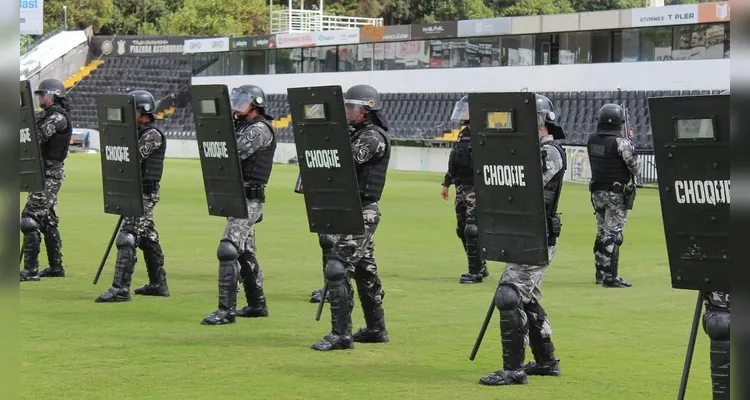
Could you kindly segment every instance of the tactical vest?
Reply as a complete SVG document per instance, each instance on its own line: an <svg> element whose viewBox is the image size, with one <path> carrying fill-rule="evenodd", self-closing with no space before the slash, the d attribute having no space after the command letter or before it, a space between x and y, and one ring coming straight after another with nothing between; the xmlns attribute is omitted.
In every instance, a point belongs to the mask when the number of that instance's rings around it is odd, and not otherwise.
<svg viewBox="0 0 750 400"><path fill-rule="evenodd" d="M258 123L262 123L270 129L272 136L272 140L269 146L260 149L255 152L249 157L241 162L243 178L246 186L251 187L261 186L267 184L273 167L273 160L277 144L275 134L271 124L262 116L258 116L243 123L250 125ZM241 122L240 127L244 124Z"/></svg>
<svg viewBox="0 0 750 400"><path fill-rule="evenodd" d="M567 168L567 162L565 150L560 144L554 141L544 143L553 147L560 153L563 163L562 167L543 188L545 211L547 216L548 236L549 245L556 245L556 238L560 235L561 225L560 217L557 211L558 206L563 184L564 175Z"/></svg>
<svg viewBox="0 0 750 400"><path fill-rule="evenodd" d="M161 180L163 172L163 167L167 144L166 136L158 129L154 127L153 123L147 124L138 124L138 135L139 140L147 130L154 130L161 136L162 142L161 146L144 159L141 160L141 173L144 184L145 187L151 183L157 183Z"/></svg>
<svg viewBox="0 0 750 400"><path fill-rule="evenodd" d="M618 152L618 145L617 138L620 131L599 131L594 134L590 135L587 145L588 155L591 168L591 191L600 190L611 190L612 186L616 181L625 184L630 181L631 177L630 171L622 158Z"/></svg>
<svg viewBox="0 0 750 400"><path fill-rule="evenodd" d="M451 161L454 167L454 173L452 177L452 183L455 185L474 185L474 179L472 159L471 138L469 128L467 127L461 131L459 139L454 148L450 153Z"/></svg>
<svg viewBox="0 0 750 400"><path fill-rule="evenodd" d="M39 120L38 127L42 125L51 114L56 113L63 115L67 122L67 128L61 132L58 132L41 145L42 158L46 161L57 161L61 162L65 160L69 151L69 146L72 134L72 123L68 112L61 106L55 104L45 110L43 117Z"/></svg>
<svg viewBox="0 0 750 400"><path fill-rule="evenodd" d="M359 190L361 198L367 202L375 202L380 200L385 185L388 166L391 153L391 149L390 142L385 132L380 126L369 124L360 129L351 136L351 141L354 142L364 131L373 130L379 134L385 142L386 146L385 153L379 157L374 157L364 164L356 164L356 168Z"/></svg>

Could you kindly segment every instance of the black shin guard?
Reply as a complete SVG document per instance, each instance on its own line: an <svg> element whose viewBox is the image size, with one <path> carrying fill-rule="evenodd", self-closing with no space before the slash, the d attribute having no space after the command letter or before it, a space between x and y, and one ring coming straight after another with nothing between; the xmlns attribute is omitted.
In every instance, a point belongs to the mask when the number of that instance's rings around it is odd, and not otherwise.
<svg viewBox="0 0 750 400"><path fill-rule="evenodd" d="M515 371L523 368L525 357L524 341L528 328L528 323L522 308L522 304L520 296L514 287L502 283L496 292L494 299L495 306L499 309L500 315L500 321L501 341L503 349L503 369L506 371Z"/></svg>
<svg viewBox="0 0 750 400"><path fill-rule="evenodd" d="M218 309L222 311L234 312L236 307L238 278L237 267L238 252L235 246L229 241L222 240L219 245L217 252L219 263L219 296Z"/></svg>
<svg viewBox="0 0 750 400"><path fill-rule="evenodd" d="M353 306L353 296L348 268L339 260L332 257L329 257L325 272L325 277L328 281L328 291L330 298L330 304L332 332L339 336L351 336L352 324L351 317Z"/></svg>
<svg viewBox="0 0 750 400"><path fill-rule="evenodd" d="M713 400L729 400L730 396L730 314L727 308L708 306L706 311L703 316L703 326L704 330L711 339L710 350L711 373Z"/></svg>
<svg viewBox="0 0 750 400"><path fill-rule="evenodd" d="M121 231L116 240L116 245L118 250L112 287L119 289L129 290L134 269L134 267L137 261L136 251L135 238L131 233L125 231Z"/></svg>
<svg viewBox="0 0 750 400"><path fill-rule="evenodd" d="M38 222L29 216L25 216L21 219L20 226L23 236L23 253L24 269L35 274L37 273L39 265L38 258L40 251L40 244L41 240Z"/></svg>
<svg viewBox="0 0 750 400"><path fill-rule="evenodd" d="M554 363L556 359L554 352L555 348L550 336L551 332L547 332L549 329L546 313L540 304L535 302L524 305L524 310L528 319L529 329L529 342L535 361L539 364L547 364Z"/></svg>
<svg viewBox="0 0 750 400"><path fill-rule="evenodd" d="M467 223L465 227L465 245L468 262L469 273L474 274L481 274L483 266L478 237L479 233L478 226L473 223Z"/></svg>
<svg viewBox="0 0 750 400"><path fill-rule="evenodd" d="M266 303L263 288L263 273L254 254L250 252L244 252L239 256L240 272L240 278L242 282L244 291L248 306L253 307L261 306Z"/></svg>
<svg viewBox="0 0 750 400"><path fill-rule="evenodd" d="M355 279L357 287L357 291L362 309L367 328L370 330L376 330L385 331L384 311L382 307L382 301L383 295L382 286L379 278L375 274L375 279L368 281L364 279Z"/></svg>
<svg viewBox="0 0 750 400"><path fill-rule="evenodd" d="M460 239L465 252L467 251L467 242L465 234L465 224L459 224L456 229L456 233L459 239Z"/></svg>
<svg viewBox="0 0 750 400"><path fill-rule="evenodd" d="M140 245L140 247L143 253L149 279L149 284L155 285L157 284L166 285L166 272L163 267L164 263L164 257L162 249L158 242L147 240L143 240Z"/></svg>
<svg viewBox="0 0 750 400"><path fill-rule="evenodd" d="M62 252L62 246L61 237L57 226L49 225L44 234L44 239L45 245L49 266L53 270L57 271L63 269Z"/></svg>

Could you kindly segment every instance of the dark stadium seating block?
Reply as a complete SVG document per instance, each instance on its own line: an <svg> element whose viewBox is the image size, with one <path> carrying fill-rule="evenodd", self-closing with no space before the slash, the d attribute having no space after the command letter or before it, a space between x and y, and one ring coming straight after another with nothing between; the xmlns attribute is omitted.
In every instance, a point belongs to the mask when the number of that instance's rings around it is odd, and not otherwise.
<svg viewBox="0 0 750 400"><path fill-rule="evenodd" d="M76 127L97 128L95 95L103 93L126 93L132 90L143 89L151 91L157 100L171 94L178 98L174 111L157 124L171 139L195 139L194 121L187 94L191 78L195 70L188 58L145 58L112 57L75 87L70 94L73 117ZM651 149L653 145L650 128L650 117L646 98L677 95L718 94L722 90L702 91L655 91L606 91L550 92L540 93L550 98L554 103L559 123L567 134L565 142L570 145L584 145L596 126L596 115L599 108L605 103L616 103L626 108L634 131L634 142L637 149ZM449 119L454 105L465 93L383 93L383 113L388 121L392 137L434 139L453 131L459 127ZM269 94L267 112L278 119L274 122L279 142L293 142L286 94Z"/></svg>

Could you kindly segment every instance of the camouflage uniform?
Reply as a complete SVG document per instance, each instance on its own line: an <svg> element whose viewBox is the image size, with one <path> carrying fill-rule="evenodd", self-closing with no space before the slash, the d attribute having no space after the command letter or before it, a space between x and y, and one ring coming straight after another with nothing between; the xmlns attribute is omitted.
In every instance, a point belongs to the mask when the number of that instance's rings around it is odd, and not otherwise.
<svg viewBox="0 0 750 400"><path fill-rule="evenodd" d="M623 241L622 233L627 221L628 211L625 204L624 194L608 190L596 190L591 193L591 200L597 220L597 234L594 247L595 263L597 274L597 283L601 283L605 276L623 283L626 287L630 283L618 277L619 246ZM635 153L635 148L629 139L617 137L617 150L632 176L640 176L640 162Z"/></svg>
<svg viewBox="0 0 750 400"><path fill-rule="evenodd" d="M64 276L61 248L62 244L58 226L59 220L55 212L58 202L58 194L65 176L64 161L50 160L44 159L44 165L45 187L43 191L29 193L22 213L21 228L24 234L23 246L24 260L24 268L20 273L21 281L34 281L39 280L40 276L60 277ZM65 133L71 130L66 110L58 104L54 104L46 111L38 114L37 126L38 140L43 147L58 135L69 136L58 140L65 140L63 160L67 154L67 148L70 135ZM38 269L38 256L40 252L40 233L43 234L49 266L39 274Z"/></svg>
<svg viewBox="0 0 750 400"><path fill-rule="evenodd" d="M388 342L385 329L384 312L382 306L384 294L380 278L377 273L377 266L374 254L374 235L380 221L379 205L377 201L369 201L363 198L363 217L365 228L364 234L331 235L334 243L326 268L326 274L329 284L332 332L311 347L316 350L326 350L351 348L351 341L366 342ZM360 128L354 135L351 147L354 160L358 169L371 162L387 162L390 155L390 146L387 139L368 125ZM351 315L354 303L352 286L349 280L353 277L356 283L357 290L367 327L360 329L352 338L351 333L352 326ZM360 190L364 183L360 181Z"/></svg>
<svg viewBox="0 0 750 400"><path fill-rule="evenodd" d="M246 198L248 218L228 217L219 247L219 295L218 310L203 318L202 325L221 325L235 322L235 317L266 317L268 313L263 288L264 277L256 256L255 230L254 226L262 220L265 199L264 194ZM255 156L264 152L270 152L271 158L275 149L275 140L274 133L266 123L238 120L235 125L237 146L241 163L252 163ZM242 282L248 304L239 311L236 311L238 278ZM258 193L264 193L265 183L258 183L252 187ZM249 178L245 176L245 184L248 185Z"/></svg>
<svg viewBox="0 0 750 400"><path fill-rule="evenodd" d="M500 313L501 342L503 347L503 369L481 378L480 383L488 385L526 384L528 375L543 375L556 376L560 374L558 367L559 361L554 356L554 346L551 339L552 330L546 314L540 303L542 296L541 287L546 266L507 263L494 298L494 302ZM544 165L543 180L546 193L548 184L552 181L561 182L565 169L565 155L552 145L553 137L548 135L540 138L540 142ZM547 249L550 264L556 254L556 236ZM535 360L524 365L525 348L530 346ZM559 185L557 191L562 190Z"/></svg>
<svg viewBox="0 0 750 400"><path fill-rule="evenodd" d="M713 400L729 400L730 396L730 294L723 292L707 292L703 294L705 301L705 311L703 317L703 327L705 332L709 337L711 341L710 348L710 357Z"/></svg>
<svg viewBox="0 0 750 400"><path fill-rule="evenodd" d="M137 258L136 248L142 250L149 277L149 284L135 290L136 294L150 295L168 297L169 293L166 283L166 273L163 267L164 263L164 256L159 240L159 235L156 229L153 211L160 200L160 185L158 181L149 181L148 183L144 180L143 200L144 214L138 217L123 217L117 240L118 253L112 287L97 298L95 302L109 302L130 301L129 289ZM163 157L166 150L166 144L163 135L150 124L140 125L141 132L138 141L139 158L142 163L147 162L150 157L160 157L163 166Z"/></svg>

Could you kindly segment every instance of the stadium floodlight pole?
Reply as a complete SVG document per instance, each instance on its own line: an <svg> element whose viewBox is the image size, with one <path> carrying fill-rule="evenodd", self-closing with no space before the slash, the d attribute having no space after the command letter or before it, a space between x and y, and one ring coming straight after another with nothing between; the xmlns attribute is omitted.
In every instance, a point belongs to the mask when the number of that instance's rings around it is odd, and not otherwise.
<svg viewBox="0 0 750 400"><path fill-rule="evenodd" d="M703 299L702 295L699 291L695 311L692 323L686 357L679 389L677 400L684 400L688 381L689 374L692 362L701 315Z"/></svg>
<svg viewBox="0 0 750 400"><path fill-rule="evenodd" d="M123 216L120 216L117 223L112 235L110 239L99 267L93 282L94 286L97 284L104 267L107 259L120 228L123 221Z"/></svg>
<svg viewBox="0 0 750 400"><path fill-rule="evenodd" d="M64 26L64 30L67 31L67 6L65 5L62 6L63 12Z"/></svg>
<svg viewBox="0 0 750 400"><path fill-rule="evenodd" d="M496 289L493 293L493 297L480 330L469 358L470 361L474 361L474 360L488 328L490 322L494 313L495 307L494 297L502 282L502 278L501 278Z"/></svg>

